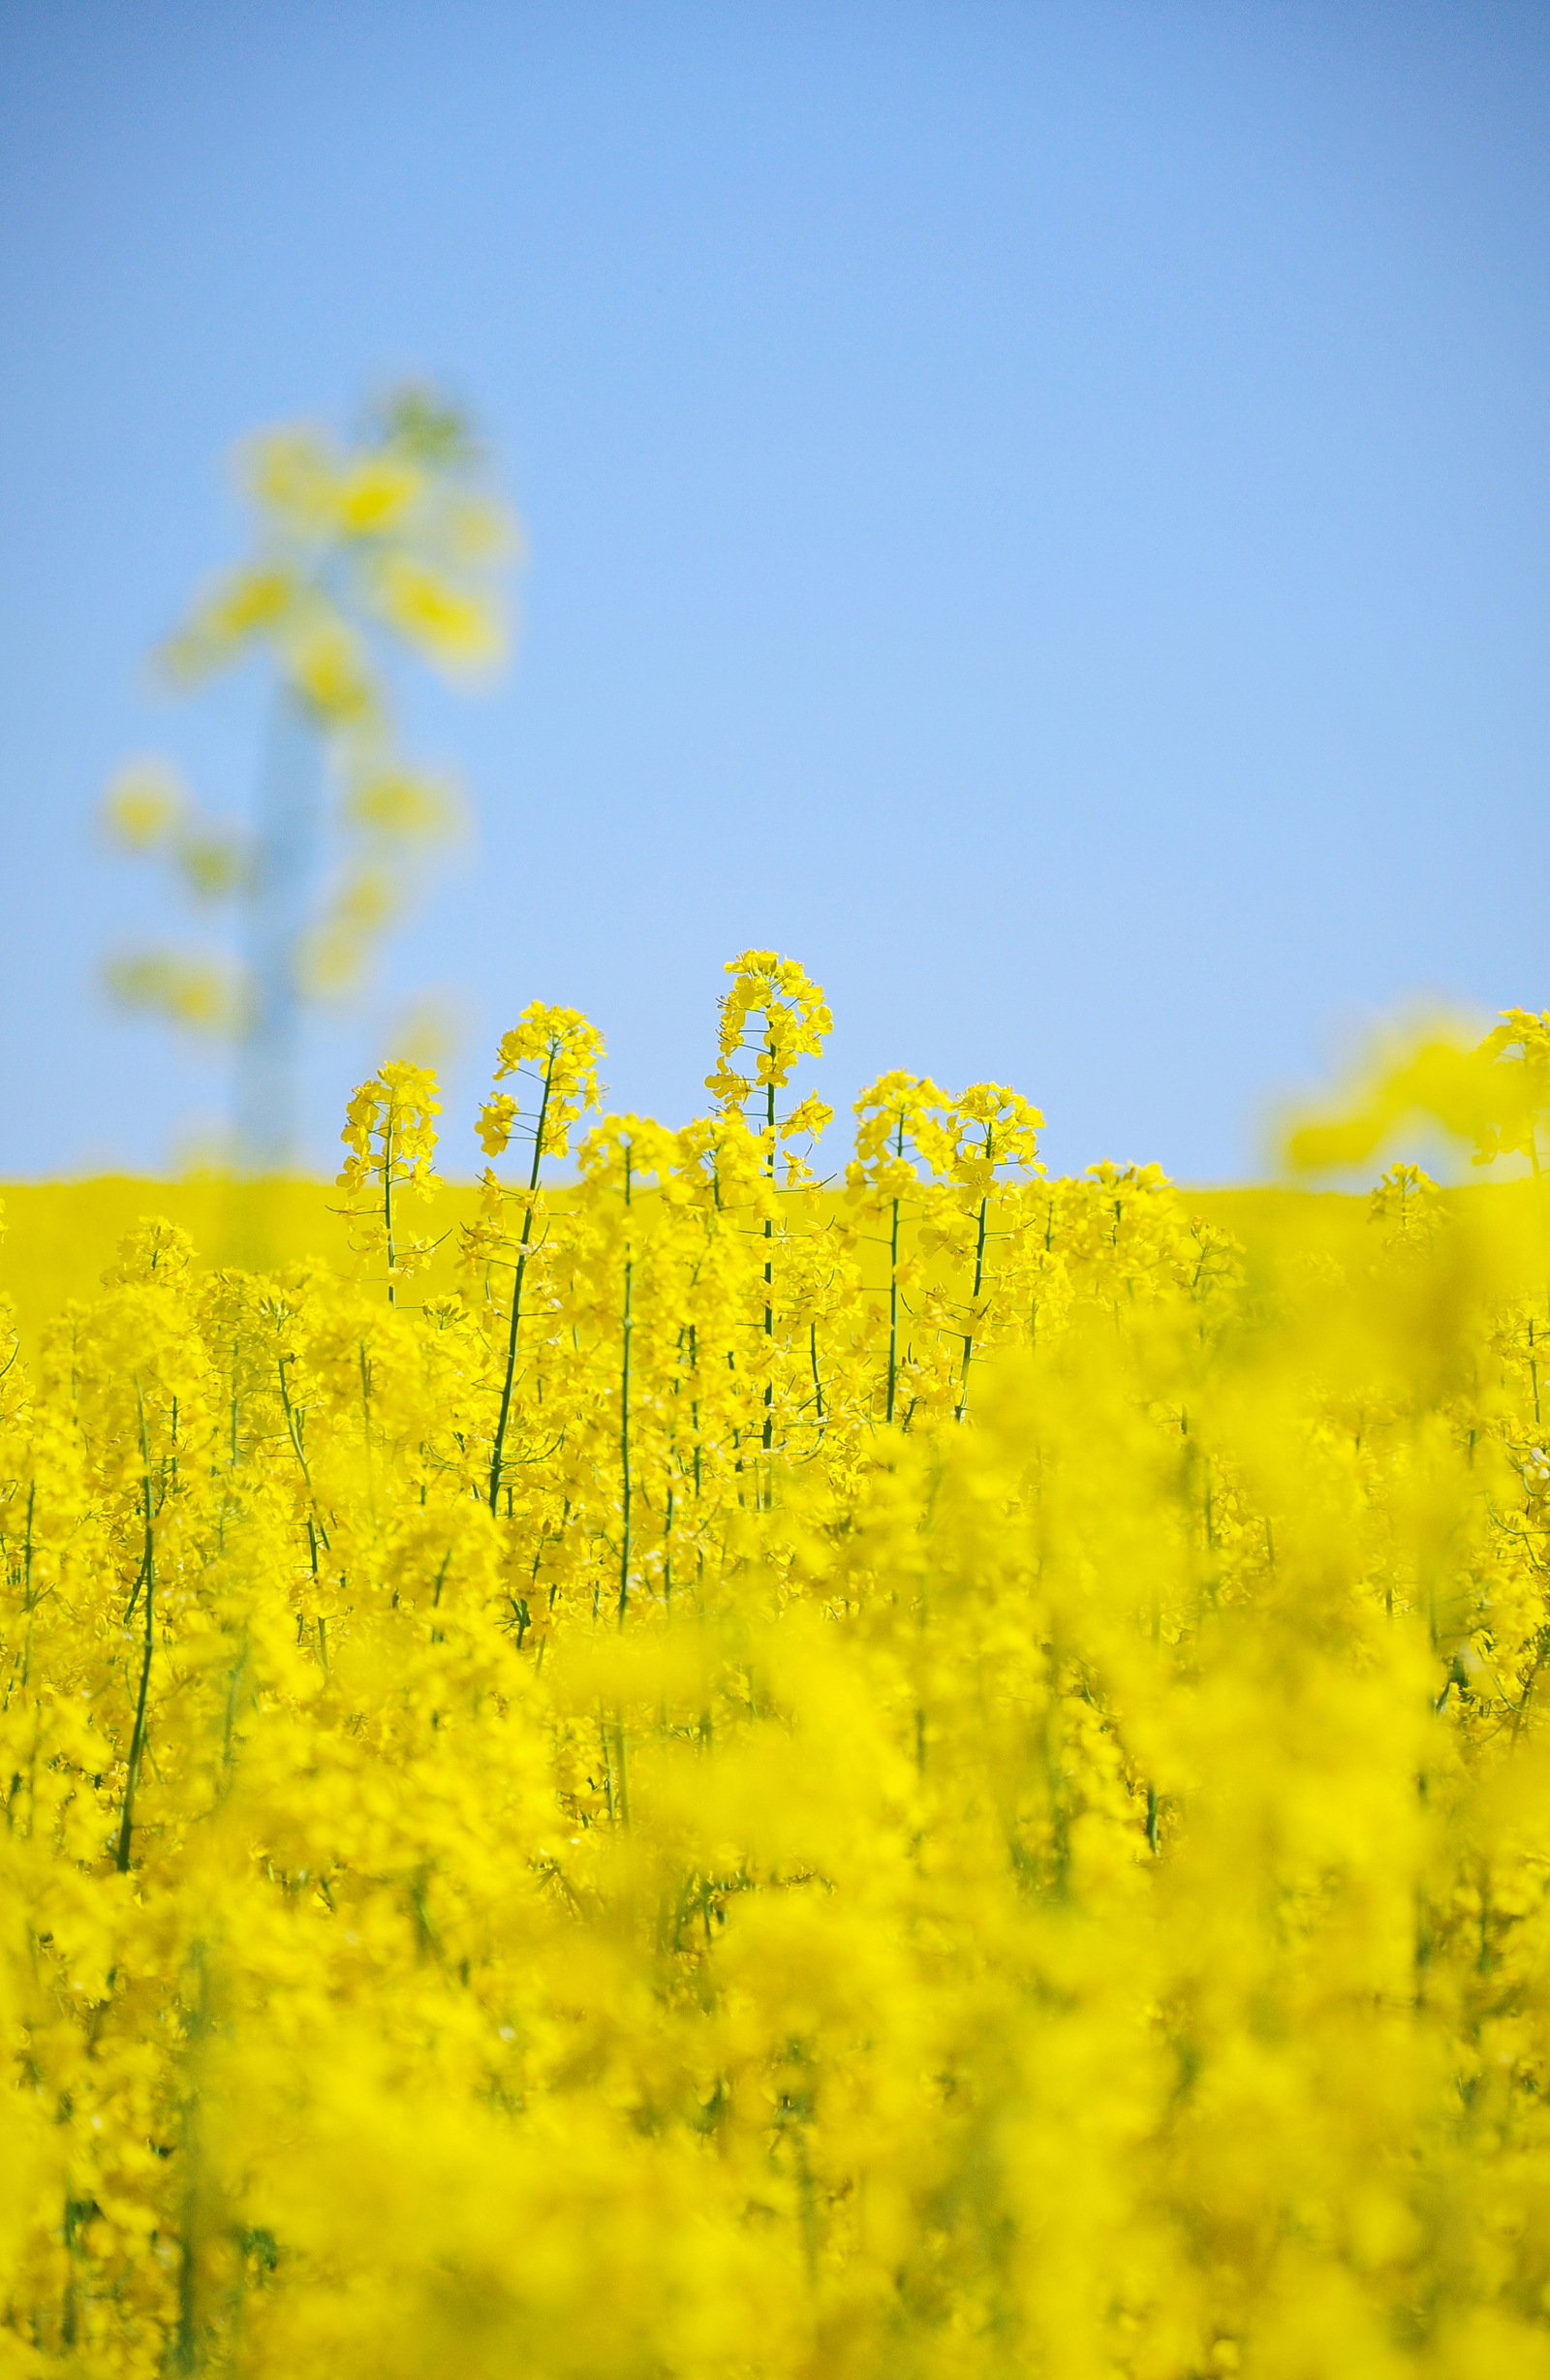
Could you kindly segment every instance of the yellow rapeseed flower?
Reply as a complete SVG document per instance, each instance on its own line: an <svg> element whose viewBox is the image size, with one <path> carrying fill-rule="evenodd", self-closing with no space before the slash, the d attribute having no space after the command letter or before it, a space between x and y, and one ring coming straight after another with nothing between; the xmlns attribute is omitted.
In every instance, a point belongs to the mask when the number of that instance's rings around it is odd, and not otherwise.
<svg viewBox="0 0 1550 2380"><path fill-rule="evenodd" d="M718 1057L746 1086L680 1129L599 1109L602 1037L578 1011L534 1002L502 1038L456 1287L401 1203L437 1199L435 1076L394 1059L351 1095L340 1181L355 1258L213 1266L175 1223L146 1214L21 1349L0 1312L0 2003L11 2064L0 2097L0 2369L22 2377L539 2380L930 2380L1488 2379L1550 2371L1550 1425L1542 1182L1443 1188L1400 1161L1364 1201L1244 1194L1246 1247L1150 1165L1042 1173L1037 1109L1008 1087L889 1073L860 1095L849 1189L782 1188L770 1158L818 1110L769 1111L827 1013L793 962L747 954ZM1481 1115L1514 1132L1536 1112L1537 1020L1513 1011L1489 1047L1373 1061L1362 1127L1412 1101L1469 1150Z"/></svg>

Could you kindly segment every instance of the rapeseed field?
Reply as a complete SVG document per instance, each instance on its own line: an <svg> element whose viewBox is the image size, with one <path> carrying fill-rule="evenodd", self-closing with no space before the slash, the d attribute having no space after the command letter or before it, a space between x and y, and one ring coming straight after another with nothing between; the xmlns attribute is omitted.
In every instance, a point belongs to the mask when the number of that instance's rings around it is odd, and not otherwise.
<svg viewBox="0 0 1550 2380"><path fill-rule="evenodd" d="M757 951L731 964L708 1115L682 1130L599 1111L600 1035L574 1011L533 1005L501 1042L476 1193L437 1188L435 1078L389 1063L350 1103L340 1187L178 1191L208 1222L203 1249L143 1191L87 1189L16 1208L10 1256L23 1309L0 1391L4 1827L0 1996L11 2066L0 2103L0 2373L132 2380L187 2372L283 2380L1472 2380L1550 2372L1550 1425L1543 1416L1550 1243L1538 1182L1550 1027L1515 1013L1480 1050L1436 1047L1389 1066L1293 1144L1304 1160L1359 1161L1412 1109L1528 1178L1445 1191L1398 1165L1363 1199L1191 1200L1148 1168L1045 1175L1036 1110L1011 1090L886 1074L856 1101L853 1155L835 1183L814 1179L813 1140L831 1120L799 1080L830 1019L800 966ZM123 1244L88 1254L116 1200Z"/></svg>

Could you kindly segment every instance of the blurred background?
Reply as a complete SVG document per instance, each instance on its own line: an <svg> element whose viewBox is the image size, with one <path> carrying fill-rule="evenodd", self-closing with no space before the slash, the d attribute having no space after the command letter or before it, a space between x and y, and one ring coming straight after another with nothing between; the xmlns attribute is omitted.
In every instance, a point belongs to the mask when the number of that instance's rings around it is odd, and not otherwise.
<svg viewBox="0 0 1550 2380"><path fill-rule="evenodd" d="M529 538L515 662L476 701L404 673L406 735L463 777L478 832L435 872L368 999L313 1038L304 1087L307 1156L331 1174L344 1095L427 1000L449 1056L448 1171L473 1170L472 1112L497 1033L535 996L583 1007L608 1036L611 1104L681 1121L703 1106L722 960L750 944L794 953L828 988L838 1025L818 1084L839 1104L883 1067L1010 1081L1044 1107L1053 1164L1150 1158L1197 1184L1253 1173L1265 1097L1318 1073L1369 1018L1410 998L1550 1007L1544 946L1550 15L1504 0L440 0L2 1L0 16L0 300L12 329L4 384L0 1174L175 1167L223 1115L229 1065L115 1012L99 971L116 942L183 928L161 880L109 852L95 823L104 782L127 754L168 751L210 806L240 817L254 791L263 693L250 673L178 705L155 689L145 656L244 535L225 458L240 434L279 419L351 425L384 384L427 375L472 410Z"/></svg>

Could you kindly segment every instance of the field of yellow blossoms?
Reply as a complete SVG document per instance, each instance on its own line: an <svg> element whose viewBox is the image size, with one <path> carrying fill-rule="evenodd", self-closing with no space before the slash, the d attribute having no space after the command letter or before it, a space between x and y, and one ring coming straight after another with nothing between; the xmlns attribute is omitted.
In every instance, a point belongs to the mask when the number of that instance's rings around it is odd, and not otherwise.
<svg viewBox="0 0 1550 2380"><path fill-rule="evenodd" d="M1304 1157L1359 1158L1413 1108L1484 1158L1516 1150L1534 1174L1445 1192L1400 1165L1367 1201L1284 1194L1192 1202L1148 1168L1044 1175L1035 1110L1010 1090L886 1075L860 1097L849 1171L816 1184L810 1151L827 1116L799 1081L830 1020L798 965L752 952L730 968L710 1115L681 1131L599 1110L600 1037L577 1013L535 1004L502 1041L478 1197L435 1188L435 1080L392 1063L354 1097L325 1253L307 1254L293 1216L240 1268L131 1201L115 1260L80 1260L44 1310L21 1195L7 1254L24 1309L0 1392L4 1859L0 1918L0 2375L242 2374L264 2380L1384 2380L1550 2375L1550 1425L1541 1421L1550 1245L1536 1176L1550 1099L1550 1028L1516 1011L1479 1050L1423 1050L1302 1139Z"/></svg>

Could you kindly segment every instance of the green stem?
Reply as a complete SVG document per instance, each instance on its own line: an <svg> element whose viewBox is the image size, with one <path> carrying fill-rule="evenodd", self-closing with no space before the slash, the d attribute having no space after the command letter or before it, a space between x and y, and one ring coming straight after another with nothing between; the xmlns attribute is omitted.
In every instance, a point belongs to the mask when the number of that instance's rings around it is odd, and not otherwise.
<svg viewBox="0 0 1550 2380"><path fill-rule="evenodd" d="M900 1201L895 1197L891 1209L889 1310L889 1341L885 1419L890 1425L894 1419L897 1380L897 1351L899 1300L898 1274L900 1228ZM901 1113L896 1139L895 1153L901 1160L904 1142L904 1121Z"/></svg>
<svg viewBox="0 0 1550 2380"><path fill-rule="evenodd" d="M396 1287L394 1277L395 1256L392 1208L393 1128L396 1095L390 1092L384 1126L384 1154L383 1176L385 1223L388 1269L388 1297L389 1304L396 1304Z"/></svg>
<svg viewBox="0 0 1550 2380"><path fill-rule="evenodd" d="M137 1374L136 1384L142 1459L143 1537L141 1570L144 1603L142 1655L135 1718L128 1759L124 1802L115 1859L116 1871L126 1874L130 1865L136 1794L146 1740L148 1693L154 1648L154 1527L150 1465L142 1389Z"/></svg>
<svg viewBox="0 0 1550 2380"><path fill-rule="evenodd" d="M976 1302L981 1293L984 1276L984 1262L987 1243L989 1195L988 1190L979 1205L975 1272L972 1299ZM968 1379L974 1345L974 1332L964 1335L959 1398L954 1418L961 1423L966 1408ZM987 1127L985 1145L986 1162L993 1166L993 1132Z"/></svg>
<svg viewBox="0 0 1550 2380"><path fill-rule="evenodd" d="M179 2239L178 2314L170 2365L174 2373L195 2374L202 2365L202 2268L206 2222L199 2075L202 2044L209 2027L209 1988L203 1945L196 1942L192 1955L199 1984L188 2026L188 2080L181 2109L180 2161L183 2169L183 2200Z"/></svg>
<svg viewBox="0 0 1550 2380"><path fill-rule="evenodd" d="M623 1305L620 1440L622 1478L622 1512L618 1611L619 1625L623 1626L629 1595L629 1574L633 1546L633 1487L630 1433L631 1366L633 1329L633 1260L627 1237ZM625 1154L624 1199L628 1216L631 1200L631 1158L628 1149Z"/></svg>
<svg viewBox="0 0 1550 2380"><path fill-rule="evenodd" d="M776 1094L773 1077L773 1029L771 1024L766 1035L766 1045L771 1060L771 1079L767 1084L766 1118L768 1137L767 1167L772 1183L776 1174ZM775 1232L774 1217L766 1217L763 1229L767 1248L762 1277L765 1285L764 1329L767 1337L773 1338L774 1332L772 1243ZM774 1434L774 1382L772 1374L767 1380L764 1394L765 1411L762 1441L766 1453L772 1449Z"/></svg>
<svg viewBox="0 0 1550 2380"><path fill-rule="evenodd" d="M488 1500L492 1516L497 1511L505 1445L513 1394L527 1255L535 1210L552 1082L559 1046L551 1044L535 1131L533 1158L527 1192L528 1199L512 1291L504 1383L490 1463Z"/></svg>

